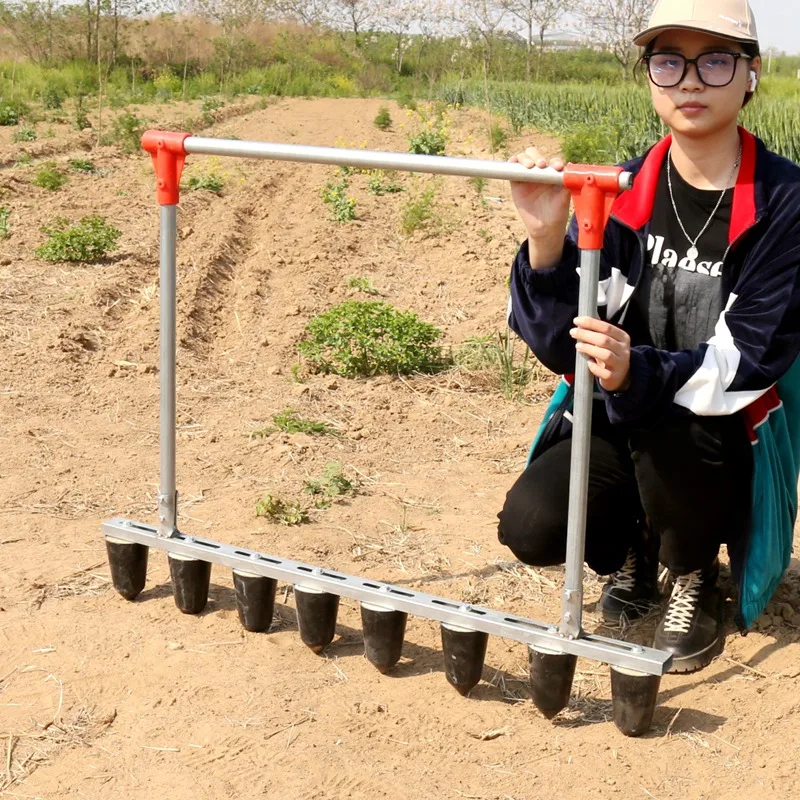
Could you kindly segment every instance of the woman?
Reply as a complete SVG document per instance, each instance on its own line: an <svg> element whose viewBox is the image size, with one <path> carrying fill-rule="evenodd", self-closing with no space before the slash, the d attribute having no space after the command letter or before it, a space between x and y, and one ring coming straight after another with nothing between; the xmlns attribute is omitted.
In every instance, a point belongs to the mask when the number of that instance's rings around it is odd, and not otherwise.
<svg viewBox="0 0 800 800"><path fill-rule="evenodd" d="M739 589L738 625L745 631L763 610L789 563L800 460L800 314L800 169L737 125L738 114L757 89L761 68L755 22L746 0L660 0L648 28L637 36L655 110L672 133L641 157L624 166L635 174L634 188L617 198L605 236L601 268L600 319L577 318L578 276L577 226L574 220L565 238L570 196L563 188L513 183L513 199L529 234L512 265L509 323L549 369L567 376L575 370L576 351L585 356L596 379L587 516L586 561L596 572L610 576L599 605L607 622L640 617L658 601L657 576L659 559L675 577L673 592L655 635L655 646L673 653L673 672L691 672L708 665L724 644L718 553L725 542ZM499 537L522 561L539 567L563 563L565 554L570 438L570 394L568 378L553 399L525 470L508 493L498 527ZM529 168L547 163L533 146L511 159Z"/></svg>

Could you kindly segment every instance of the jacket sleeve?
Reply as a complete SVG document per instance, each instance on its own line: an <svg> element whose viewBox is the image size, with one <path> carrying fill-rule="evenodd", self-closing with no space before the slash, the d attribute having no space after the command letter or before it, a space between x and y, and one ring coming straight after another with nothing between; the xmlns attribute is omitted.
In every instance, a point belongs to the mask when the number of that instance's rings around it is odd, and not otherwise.
<svg viewBox="0 0 800 800"><path fill-rule="evenodd" d="M611 422L647 425L670 413L691 413L702 416L730 415L739 412L767 392L792 366L800 353L800 215L789 223L773 228L755 246L749 255L736 286L736 293L730 295L711 338L696 349L670 352L646 346L633 347L631 354L631 384L627 392L606 394L606 406Z"/></svg>

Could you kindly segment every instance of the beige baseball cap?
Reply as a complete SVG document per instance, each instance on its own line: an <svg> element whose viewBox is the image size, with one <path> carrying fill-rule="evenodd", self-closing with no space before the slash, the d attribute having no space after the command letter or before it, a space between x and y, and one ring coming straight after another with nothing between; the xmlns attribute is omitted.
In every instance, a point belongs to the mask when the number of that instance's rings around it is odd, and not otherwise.
<svg viewBox="0 0 800 800"><path fill-rule="evenodd" d="M635 45L644 47L661 32L666 29L677 28L697 30L740 41L757 42L758 38L754 16L747 0L659 0L650 20L648 28L638 34L634 39Z"/></svg>

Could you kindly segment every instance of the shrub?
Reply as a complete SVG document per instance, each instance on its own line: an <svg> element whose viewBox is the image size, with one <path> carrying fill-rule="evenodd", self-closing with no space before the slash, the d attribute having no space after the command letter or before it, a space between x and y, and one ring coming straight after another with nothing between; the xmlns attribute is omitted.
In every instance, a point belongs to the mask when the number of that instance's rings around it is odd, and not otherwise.
<svg viewBox="0 0 800 800"><path fill-rule="evenodd" d="M39 187L52 191L58 191L67 181L67 176L59 169L54 161L48 161L43 164L36 174L33 180L33 184Z"/></svg>
<svg viewBox="0 0 800 800"><path fill-rule="evenodd" d="M444 154L447 143L447 135L441 130L431 129L433 130L424 130L412 135L409 139L409 149L411 153L427 155L440 155Z"/></svg>
<svg viewBox="0 0 800 800"><path fill-rule="evenodd" d="M219 194L223 188L224 180L221 176L215 173L210 173L202 175L190 177L187 183L187 190L204 190Z"/></svg>
<svg viewBox="0 0 800 800"><path fill-rule="evenodd" d="M277 496L267 493L256 503L256 516L266 518L275 523L289 526L308 522L309 518L307 512L300 504L285 500Z"/></svg>
<svg viewBox="0 0 800 800"><path fill-rule="evenodd" d="M141 146L141 137L144 131L145 127L144 121L131 112L125 112L117 117L114 121L110 135L111 142L117 145L127 152L138 153Z"/></svg>
<svg viewBox="0 0 800 800"><path fill-rule="evenodd" d="M407 236L413 234L416 230L429 227L438 219L435 210L435 201L436 189L435 185L430 185L415 197L410 197L403 208L401 222L402 233Z"/></svg>
<svg viewBox="0 0 800 800"><path fill-rule="evenodd" d="M374 120L374 125L381 130L384 131L388 130L392 125L392 120L389 109L385 106L381 106Z"/></svg>
<svg viewBox="0 0 800 800"><path fill-rule="evenodd" d="M37 256L43 260L57 262L94 262L103 258L117 247L117 242L121 235L121 231L107 224L103 216L94 215L81 218L79 223L69 223L65 218L58 218L48 227L41 228L48 236L47 241L35 251Z"/></svg>
<svg viewBox="0 0 800 800"><path fill-rule="evenodd" d="M20 119L27 111L27 107L23 104L19 102L12 102L8 101L4 102L0 100L0 126L10 126L19 124Z"/></svg>
<svg viewBox="0 0 800 800"><path fill-rule="evenodd" d="M381 301L347 301L308 321L304 338L298 345L299 351L316 371L351 377L387 374L437 371L446 365L440 348L436 343L443 334L438 328L422 320L414 313L400 311Z"/></svg>
<svg viewBox="0 0 800 800"><path fill-rule="evenodd" d="M0 206L0 239L7 239L10 235L10 228L9 221L11 212L9 208L5 206Z"/></svg>
<svg viewBox="0 0 800 800"><path fill-rule="evenodd" d="M73 158L68 161L70 169L76 172L87 173L95 173L95 167L92 160L83 158Z"/></svg>
<svg viewBox="0 0 800 800"><path fill-rule="evenodd" d="M37 137L35 129L31 126L24 126L15 131L12 137L12 142L16 143L23 142L31 142L36 141Z"/></svg>
<svg viewBox="0 0 800 800"><path fill-rule="evenodd" d="M338 182L329 180L321 192L322 201L330 207L332 220L343 224L356 219L356 204L355 200L347 195L347 191L349 184L346 177L342 177Z"/></svg>
<svg viewBox="0 0 800 800"><path fill-rule="evenodd" d="M57 87L49 86L45 88L42 94L42 101L44 109L49 110L57 110L61 108L63 103L64 98L62 93Z"/></svg>

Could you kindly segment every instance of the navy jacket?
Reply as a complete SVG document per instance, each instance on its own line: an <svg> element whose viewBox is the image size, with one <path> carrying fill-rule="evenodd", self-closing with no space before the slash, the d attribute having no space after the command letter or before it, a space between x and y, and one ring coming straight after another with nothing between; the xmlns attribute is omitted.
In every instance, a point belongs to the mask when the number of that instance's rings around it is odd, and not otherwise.
<svg viewBox="0 0 800 800"><path fill-rule="evenodd" d="M671 414L725 415L743 412L754 449L755 465L752 532L741 557L731 561L740 584L741 626L749 627L767 603L789 561L797 500L797 482L800 465L800 182L800 167L767 149L761 141L740 128L743 149L740 172L734 192L729 239L731 246L722 270L724 308L711 338L696 348L673 352L653 348L644 325L628 312L645 264L650 223L659 176L672 140L667 136L640 158L623 165L636 176L633 189L617 198L604 238L599 289L599 314L628 332L632 341L630 389L622 393L602 393L611 423L648 427ZM508 322L546 367L568 376L575 371L575 343L569 333L577 312L579 286L577 224L573 218L560 263L549 270L531 270L526 243L520 248L512 268ZM562 387L541 429L530 458L570 432L569 416L562 413L570 399Z"/></svg>

